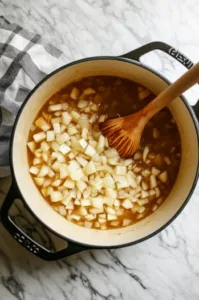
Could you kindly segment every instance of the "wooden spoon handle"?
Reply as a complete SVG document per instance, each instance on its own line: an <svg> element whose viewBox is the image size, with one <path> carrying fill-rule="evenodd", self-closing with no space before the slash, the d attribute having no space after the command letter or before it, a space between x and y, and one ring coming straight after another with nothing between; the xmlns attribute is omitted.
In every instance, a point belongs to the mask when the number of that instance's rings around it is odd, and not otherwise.
<svg viewBox="0 0 199 300"><path fill-rule="evenodd" d="M146 118L146 123L158 112L164 107L166 106L173 100L180 95L185 91L194 85L198 82L199 82L199 63L197 63L176 81L160 94L151 102L139 112Z"/></svg>

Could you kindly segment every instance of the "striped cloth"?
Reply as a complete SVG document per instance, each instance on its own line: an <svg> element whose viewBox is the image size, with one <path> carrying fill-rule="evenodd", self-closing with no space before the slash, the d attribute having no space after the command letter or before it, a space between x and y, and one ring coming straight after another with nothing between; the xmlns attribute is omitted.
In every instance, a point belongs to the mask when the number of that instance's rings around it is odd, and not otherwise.
<svg viewBox="0 0 199 300"><path fill-rule="evenodd" d="M27 31L17 24L9 23L4 17L0 16L0 178L9 175L9 141L14 121L18 111L22 103L29 93L31 89L49 73L55 69L60 65L59 59L62 53L62 52L44 40L40 35Z"/></svg>

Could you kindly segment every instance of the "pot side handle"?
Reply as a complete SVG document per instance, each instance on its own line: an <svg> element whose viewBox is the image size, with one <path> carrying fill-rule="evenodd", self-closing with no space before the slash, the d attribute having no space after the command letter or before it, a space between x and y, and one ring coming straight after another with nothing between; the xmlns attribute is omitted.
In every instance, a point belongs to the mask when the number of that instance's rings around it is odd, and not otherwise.
<svg viewBox="0 0 199 300"><path fill-rule="evenodd" d="M20 199L22 198L15 182L13 181L11 185L10 189L4 201L1 209L0 210L0 221L5 228L16 241L20 244L26 249L35 255L45 260L50 261L51 261L63 258L76 253L86 250L88 248L69 242L67 242L68 244L67 248L61 250L57 252L53 252L45 248L31 238L18 227L13 221L9 215L9 211L13 203L17 198Z"/></svg>
<svg viewBox="0 0 199 300"><path fill-rule="evenodd" d="M126 58L136 60L136 61L140 61L141 56L142 56L152 51L156 50L160 50L164 52L172 57L182 64L182 65L188 69L189 69L193 66L193 62L183 54L182 53L171 46L163 42L157 41L155 41L147 44L129 52L125 54L120 56ZM192 107L198 120L199 120L199 101Z"/></svg>

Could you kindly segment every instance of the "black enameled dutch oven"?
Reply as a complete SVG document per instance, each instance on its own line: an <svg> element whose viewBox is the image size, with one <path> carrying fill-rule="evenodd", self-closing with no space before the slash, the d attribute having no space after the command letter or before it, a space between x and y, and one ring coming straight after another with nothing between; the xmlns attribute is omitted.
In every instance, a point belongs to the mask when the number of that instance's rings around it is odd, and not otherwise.
<svg viewBox="0 0 199 300"><path fill-rule="evenodd" d="M93 229L87 229L76 225L68 221L53 210L42 197L35 186L29 173L27 154L27 143L28 135L31 125L37 114L45 102L54 94L66 85L83 77L99 75L109 75L123 77L142 84L152 91L154 94L158 94L171 83L159 73L139 62L141 56L153 50L159 49L165 52L174 58L189 69L193 64L189 59L172 47L162 42L153 42L119 57L95 57L79 60L62 67L53 72L40 82L29 95L21 108L14 125L11 143L10 158L12 174L12 185L4 202L0 212L0 218L4 226L11 235L22 245L27 249L36 255L46 260L52 260L59 259L80 251L93 248L114 248L132 245L145 240L155 235L171 223L180 213L187 203L193 193L198 177L198 159L199 155L198 138L198 124L196 116L198 108L197 105L193 108L189 105L184 97L180 97L174 100L169 106L178 126L180 132L182 144L182 160L178 177L172 190L168 197L158 210L143 220L134 225L127 227L118 229L101 231ZM51 231L68 242L67 248L54 253L35 242L18 227L9 216L9 209L16 198L22 199L27 207L36 218Z"/></svg>

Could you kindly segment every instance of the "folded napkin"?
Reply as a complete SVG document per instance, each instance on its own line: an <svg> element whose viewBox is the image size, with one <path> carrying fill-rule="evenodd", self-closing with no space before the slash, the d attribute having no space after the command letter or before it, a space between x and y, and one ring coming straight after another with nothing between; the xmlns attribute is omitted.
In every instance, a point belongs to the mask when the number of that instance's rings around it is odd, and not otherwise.
<svg viewBox="0 0 199 300"><path fill-rule="evenodd" d="M13 124L16 116L21 105L31 90L40 81L49 73L60 66L60 59L62 52L47 42L39 35L28 31L16 24L8 22L4 17L0 16L0 178L9 175L9 142Z"/></svg>

